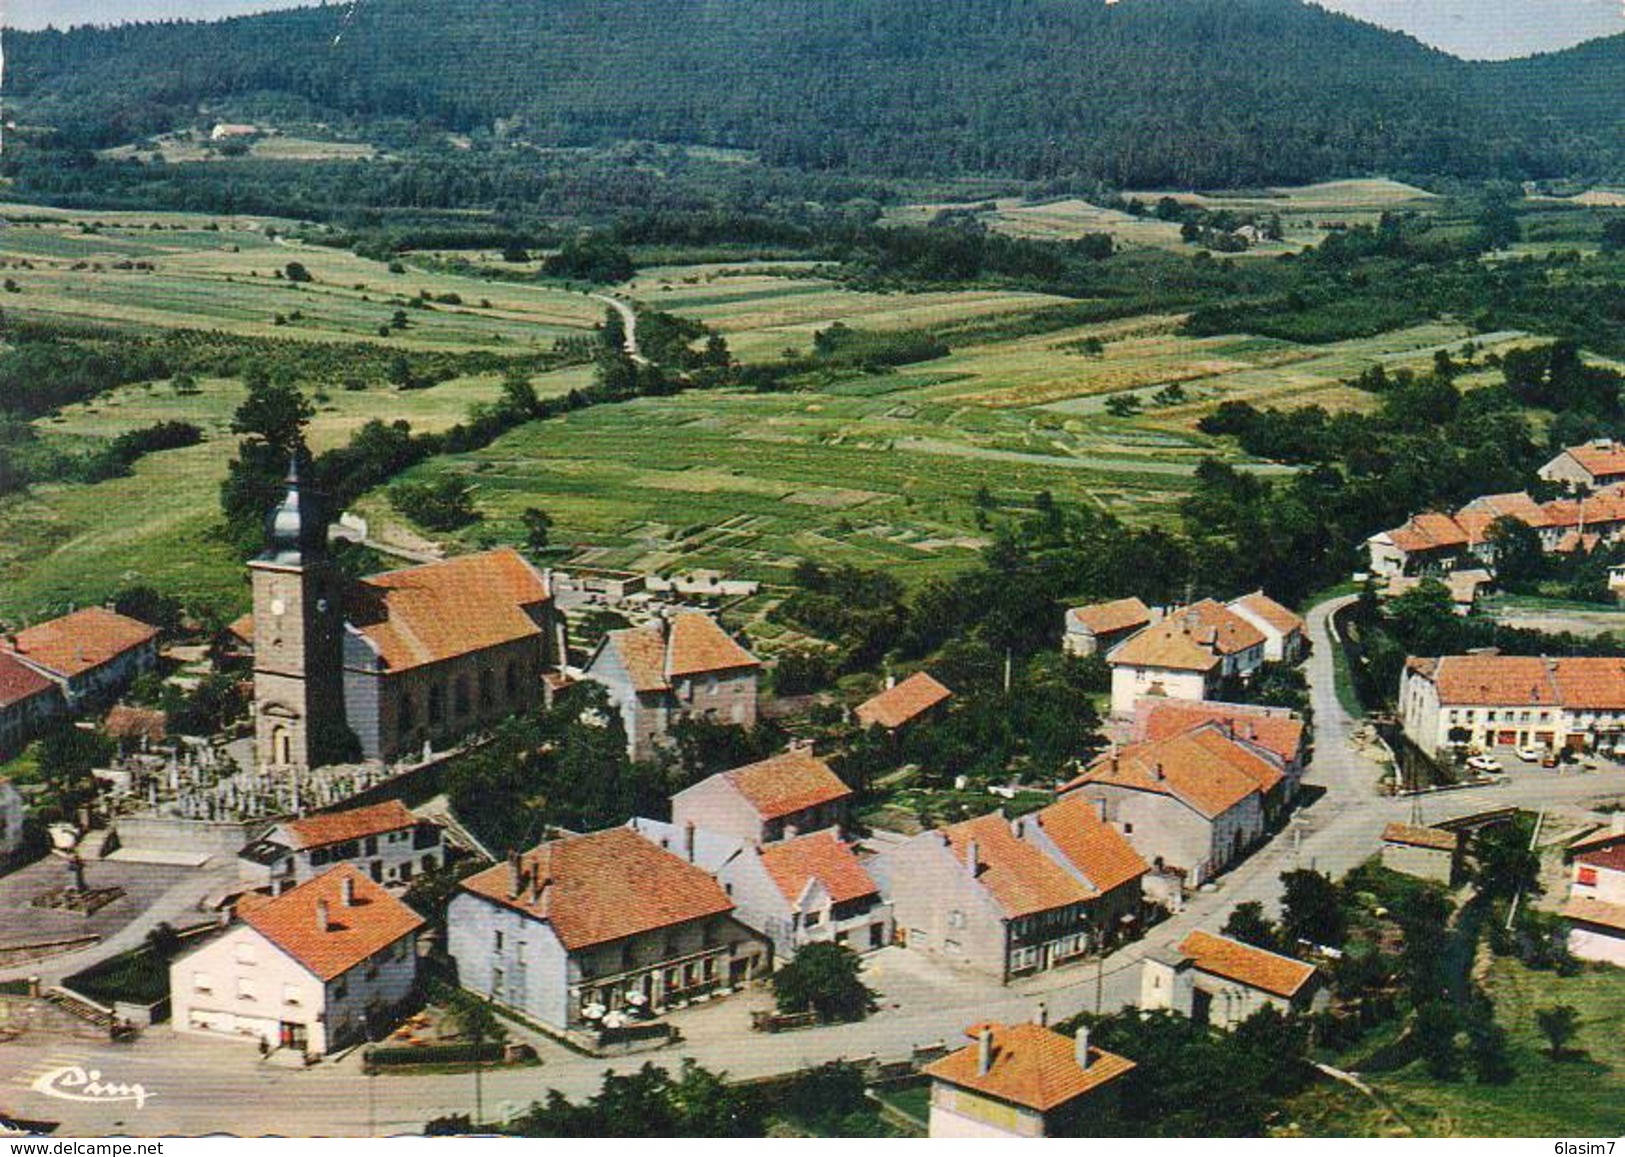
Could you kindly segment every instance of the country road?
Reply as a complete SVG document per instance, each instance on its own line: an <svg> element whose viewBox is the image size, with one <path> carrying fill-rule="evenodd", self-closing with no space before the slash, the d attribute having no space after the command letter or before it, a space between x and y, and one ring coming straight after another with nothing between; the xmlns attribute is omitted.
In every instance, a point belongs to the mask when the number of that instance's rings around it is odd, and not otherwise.
<svg viewBox="0 0 1625 1157"><path fill-rule="evenodd" d="M649 1060L671 1067L688 1058L739 1078L771 1074L840 1058L905 1056L913 1045L960 1041L965 1027L980 1020L1028 1020L1042 1002L1055 1020L1086 1009L1120 1007L1138 998L1140 959L1154 947L1176 942L1194 927L1218 929L1236 903L1254 899L1275 910L1281 872L1302 866L1340 875L1375 853L1384 824L1409 817L1410 803L1377 794L1380 769L1349 743L1355 724L1335 696L1328 618L1344 599L1314 607L1306 616L1314 649L1308 664L1316 731L1315 752L1304 782L1324 790L1281 833L1145 938L1107 957L1033 977L1006 987L982 977L955 971L902 949L888 948L867 958L866 979L880 994L880 1010L864 1022L768 1037L748 1030L749 1010L768 1004L766 993L749 993L675 1014L685 1038L678 1046L616 1061L581 1056L517 1029L515 1035L537 1044L541 1067L487 1071L481 1078L487 1118L522 1108L555 1088L575 1099L596 1091L606 1069L631 1072ZM252 1044L179 1036L166 1026L150 1030L132 1044L108 1045L33 1034L0 1047L0 1112L63 1121L63 1135L232 1132L335 1135L416 1132L428 1117L474 1109L474 1079L471 1074L365 1077L355 1054L298 1072L264 1065ZM1625 794L1625 771L1590 773L1529 770L1512 774L1508 784L1452 794L1429 804L1429 820L1490 807L1578 803ZM141 1083L148 1095L145 1105L72 1103L49 1099L33 1083L69 1064L99 1070L107 1080Z"/></svg>
<svg viewBox="0 0 1625 1157"><path fill-rule="evenodd" d="M633 307L624 300L607 294L593 293L586 295L593 299L602 302L619 313L622 319L625 336L624 347L625 351L633 360L643 364L648 364L648 359L642 355L637 338L637 315Z"/></svg>

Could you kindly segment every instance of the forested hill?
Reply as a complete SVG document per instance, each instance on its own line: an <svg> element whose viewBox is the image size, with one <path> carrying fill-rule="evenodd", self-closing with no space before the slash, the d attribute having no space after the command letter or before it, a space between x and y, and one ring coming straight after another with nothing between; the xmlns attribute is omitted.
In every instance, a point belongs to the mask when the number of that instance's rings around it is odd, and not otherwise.
<svg viewBox="0 0 1625 1157"><path fill-rule="evenodd" d="M1032 178L1079 175L1118 185L1241 186L1371 172L1478 176L1617 175L1621 168L1625 36L1515 65L1468 64L1395 34L1291 0L836 0L365 0L205 24L177 23L11 35L7 89L20 120L62 128L61 141L104 145L184 124L243 100L327 118L409 117L463 132L502 129L539 145L578 145L632 139L745 147L778 164L909 175L993 173Z"/></svg>

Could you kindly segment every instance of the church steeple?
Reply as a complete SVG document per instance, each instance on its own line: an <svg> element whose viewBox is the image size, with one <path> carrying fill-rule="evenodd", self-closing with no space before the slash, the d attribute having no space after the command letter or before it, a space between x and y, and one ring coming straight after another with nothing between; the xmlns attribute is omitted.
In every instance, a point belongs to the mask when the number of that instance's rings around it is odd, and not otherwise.
<svg viewBox="0 0 1625 1157"><path fill-rule="evenodd" d="M261 560L287 566L300 566L305 560L319 557L325 553L327 520L318 494L301 484L300 473L300 451L291 453L285 481L286 488L283 500L267 515L266 526L267 549L260 555Z"/></svg>

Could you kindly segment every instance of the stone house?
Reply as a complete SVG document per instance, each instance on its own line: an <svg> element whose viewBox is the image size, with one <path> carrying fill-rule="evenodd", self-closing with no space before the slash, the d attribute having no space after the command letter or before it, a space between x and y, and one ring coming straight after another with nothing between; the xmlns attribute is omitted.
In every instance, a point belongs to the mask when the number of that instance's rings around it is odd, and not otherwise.
<svg viewBox="0 0 1625 1157"><path fill-rule="evenodd" d="M1146 740L1107 753L1059 791L1063 799L1085 799L1151 863L1153 876L1146 882L1154 899L1177 908L1184 893L1212 880L1264 837L1270 812L1266 799L1279 791L1286 776L1264 748L1231 737L1218 723L1210 723L1164 740Z"/></svg>
<svg viewBox="0 0 1625 1157"><path fill-rule="evenodd" d="M448 946L462 987L556 1029L579 1028L591 1022L593 1012L639 1007L659 1011L674 1003L738 987L770 970L772 946L736 918L734 901L705 869L623 827L553 840L466 879L447 910Z"/></svg>
<svg viewBox="0 0 1625 1157"><path fill-rule="evenodd" d="M1537 476L1546 481L1593 490L1625 482L1625 446L1611 439L1597 439L1577 446L1566 447L1537 471Z"/></svg>
<svg viewBox="0 0 1625 1157"><path fill-rule="evenodd" d="M1198 930L1189 934L1176 949L1153 952L1142 964L1140 1009L1169 1009L1203 1024L1230 1030L1264 1007L1303 1014L1322 1012L1330 1005L1330 993L1315 966L1258 947Z"/></svg>
<svg viewBox="0 0 1625 1157"><path fill-rule="evenodd" d="M690 718L754 728L757 716L757 689L760 661L731 638L708 614L687 610L636 628L608 632L585 666L582 677L604 686L612 703L620 710L627 735L629 753L634 760L648 760L671 742L671 726Z"/></svg>
<svg viewBox="0 0 1625 1157"><path fill-rule="evenodd" d="M158 661L158 629L104 607L90 607L0 637L0 655L6 655L57 685L69 711L76 714L110 703L140 675L156 668Z"/></svg>
<svg viewBox="0 0 1625 1157"><path fill-rule="evenodd" d="M1197 701L1215 698L1227 683L1248 680L1265 661L1266 635L1248 620L1217 601L1208 598L1175 611L1111 650L1107 659L1112 672L1112 713L1121 716L1132 715L1136 701L1143 697L1174 698Z"/></svg>
<svg viewBox="0 0 1625 1157"><path fill-rule="evenodd" d="M671 796L672 823L727 835L743 841L765 844L826 828L842 828L853 793L825 762L807 750L791 750L758 762L711 776Z"/></svg>
<svg viewBox="0 0 1625 1157"><path fill-rule="evenodd" d="M1135 930L1141 914L1141 883L1148 867L1128 841L1081 801L1063 801L1016 820L994 813L921 834L877 856L869 867L894 908L900 942L912 949L1007 980L1061 965L1115 943Z"/></svg>
<svg viewBox="0 0 1625 1157"><path fill-rule="evenodd" d="M1397 872L1449 886L1455 882L1461 870L1461 842L1459 833L1433 828L1395 822L1387 825L1382 834L1381 862L1383 866Z"/></svg>
<svg viewBox="0 0 1625 1157"><path fill-rule="evenodd" d="M1080 657L1107 653L1115 646L1152 624L1154 617L1152 610L1138 598L1132 597L1072 608L1065 613L1063 647L1068 654Z"/></svg>
<svg viewBox="0 0 1625 1157"><path fill-rule="evenodd" d="M718 833L638 817L627 826L644 838L702 868L717 880L734 903L736 919L770 940L777 961L788 960L802 945L823 941L843 944L862 954L892 943L893 912L854 846L832 828L765 845Z"/></svg>
<svg viewBox="0 0 1625 1157"><path fill-rule="evenodd" d="M1254 756L1276 765L1282 775L1278 784L1265 789L1266 820L1275 823L1299 792L1308 757L1308 731L1303 719L1290 709L1213 701L1196 703L1174 700L1142 700L1137 704L1131 734L1134 741L1158 741L1195 731L1210 724ZM1267 773L1261 773L1261 785L1274 779ZM1244 765L1257 770L1257 763L1248 759Z"/></svg>
<svg viewBox="0 0 1625 1157"><path fill-rule="evenodd" d="M943 1057L923 1070L932 1079L928 1136L935 1138L1030 1138L1073 1135L1088 1116L1101 1113L1115 1096L1118 1082L1136 1067L1133 1061L1091 1045L1087 1027L1071 1039L1038 1024L1005 1025L991 1022L972 1026L966 1033L976 1043Z"/></svg>
<svg viewBox="0 0 1625 1157"><path fill-rule="evenodd" d="M351 864L334 868L277 897L250 896L237 905L235 921L226 931L177 957L170 965L171 1016L176 1031L261 1039L269 1046L319 1056L347 1046L389 1027L397 1010L414 994L417 982L417 936L425 921Z"/></svg>
<svg viewBox="0 0 1625 1157"><path fill-rule="evenodd" d="M415 875L435 870L445 862L440 826L417 817L398 800L282 821L239 853L240 880L250 888L266 888L279 895L340 863L351 863L379 883L407 884Z"/></svg>

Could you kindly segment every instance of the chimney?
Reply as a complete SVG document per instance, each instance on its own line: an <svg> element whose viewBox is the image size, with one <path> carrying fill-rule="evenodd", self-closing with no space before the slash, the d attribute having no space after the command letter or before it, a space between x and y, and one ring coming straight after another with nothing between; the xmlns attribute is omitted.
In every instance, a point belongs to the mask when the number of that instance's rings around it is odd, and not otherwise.
<svg viewBox="0 0 1625 1157"><path fill-rule="evenodd" d="M1078 1029L1075 1039L1075 1056L1078 1066L1086 1071L1090 1066L1090 1032L1087 1026Z"/></svg>
<svg viewBox="0 0 1625 1157"><path fill-rule="evenodd" d="M885 689L889 690L895 687L897 681L895 675L888 672L885 678Z"/></svg>
<svg viewBox="0 0 1625 1157"><path fill-rule="evenodd" d="M316 919L318 931L327 932L331 930L331 924L329 906L327 900L319 900L316 905Z"/></svg>
<svg viewBox="0 0 1625 1157"><path fill-rule="evenodd" d="M986 1076L990 1072L993 1060L993 1035L991 1027L984 1025L978 1031L977 1042L978 1076Z"/></svg>
<svg viewBox="0 0 1625 1157"><path fill-rule="evenodd" d="M549 910L553 882L550 876L542 876L538 875L537 879L533 883L533 905L545 915Z"/></svg>
<svg viewBox="0 0 1625 1157"><path fill-rule="evenodd" d="M1107 799L1103 796L1095 800L1096 808L1099 819L1103 822L1107 820Z"/></svg>
<svg viewBox="0 0 1625 1157"><path fill-rule="evenodd" d="M695 863L696 824L692 821L688 821L684 828L684 857L690 863Z"/></svg>
<svg viewBox="0 0 1625 1157"><path fill-rule="evenodd" d="M976 878L980 871L979 842L973 838L967 842L966 859L967 869L972 878Z"/></svg>
<svg viewBox="0 0 1625 1157"><path fill-rule="evenodd" d="M523 875L520 854L516 850L508 855L508 891L510 899L517 899L523 890Z"/></svg>
<svg viewBox="0 0 1625 1157"><path fill-rule="evenodd" d="M1039 1001L1035 1016L1035 1023L1040 1027L1047 1027L1048 1023L1048 1010L1046 1001Z"/></svg>
<svg viewBox="0 0 1625 1157"><path fill-rule="evenodd" d="M1165 777L1163 767L1159 760L1153 764L1153 779L1158 782L1164 781Z"/></svg>
<svg viewBox="0 0 1625 1157"><path fill-rule="evenodd" d="M340 893L342 906L347 908L355 906L355 883L354 876L346 874L342 879Z"/></svg>

